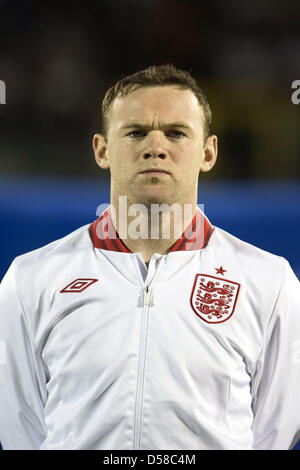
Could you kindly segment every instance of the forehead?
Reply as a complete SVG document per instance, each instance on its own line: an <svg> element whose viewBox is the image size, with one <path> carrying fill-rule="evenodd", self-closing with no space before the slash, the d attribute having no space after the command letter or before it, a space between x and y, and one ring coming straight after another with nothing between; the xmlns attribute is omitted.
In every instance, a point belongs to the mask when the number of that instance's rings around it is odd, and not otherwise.
<svg viewBox="0 0 300 470"><path fill-rule="evenodd" d="M203 110L197 98L191 89L181 89L175 86L152 86L150 87L142 87L135 90L124 96L119 96L113 101L110 112L110 125L117 124L122 125L123 122L131 120L146 121L155 117L160 121L185 121L189 124L203 122Z"/></svg>

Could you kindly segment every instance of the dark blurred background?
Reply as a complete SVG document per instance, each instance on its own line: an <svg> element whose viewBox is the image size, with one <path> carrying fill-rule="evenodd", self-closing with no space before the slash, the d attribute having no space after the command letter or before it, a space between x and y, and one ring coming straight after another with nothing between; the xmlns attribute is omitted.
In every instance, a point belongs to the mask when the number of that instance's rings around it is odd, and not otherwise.
<svg viewBox="0 0 300 470"><path fill-rule="evenodd" d="M71 2L49 2L0 0L0 79L6 83L6 105L0 105L0 241L0 279L15 256L45 244L96 218L96 205L109 201L109 173L101 171L94 161L91 143L93 134L100 130L100 105L106 89L122 77L153 64L171 63L190 72L198 79L210 102L213 112L212 132L219 136L219 158L214 170L200 176L199 199L212 223L251 243L288 259L296 274L300 277L300 106L292 103L292 82L300 78L300 1L176 0L111 0Z"/></svg>
<svg viewBox="0 0 300 470"><path fill-rule="evenodd" d="M1 173L48 175L73 175L101 177L92 158L91 137L99 128L99 108L104 93L108 87L121 77L151 64L172 63L191 72L198 78L211 103L213 111L213 131L218 134L220 141L220 159L214 171L205 175L205 180L228 179L298 179L300 175L300 110L291 101L291 82L300 78L300 1L285 1L191 0L111 0L71 2L46 2L2 0L0 4L0 78L7 84L7 105L0 107Z"/></svg>

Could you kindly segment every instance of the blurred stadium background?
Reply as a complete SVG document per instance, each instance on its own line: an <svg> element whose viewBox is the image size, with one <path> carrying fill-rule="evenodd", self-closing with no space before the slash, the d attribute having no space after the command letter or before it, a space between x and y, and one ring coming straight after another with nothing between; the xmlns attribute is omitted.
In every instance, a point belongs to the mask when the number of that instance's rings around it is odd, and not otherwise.
<svg viewBox="0 0 300 470"><path fill-rule="evenodd" d="M152 64L170 63L190 71L198 78L209 99L213 112L213 132L219 136L219 160L212 172L200 175L199 202L205 204L205 211L212 223L253 244L286 258L300 278L300 107L291 103L292 82L300 78L300 1L253 0L248 2L212 0L89 0L78 2L0 1L0 80L5 81L7 89L7 105L0 105L0 218L1 224L0 279L15 256L48 243L95 219L97 205L109 201L109 174L100 170L94 162L91 143L93 134L99 130L101 100L106 89L121 77Z"/></svg>

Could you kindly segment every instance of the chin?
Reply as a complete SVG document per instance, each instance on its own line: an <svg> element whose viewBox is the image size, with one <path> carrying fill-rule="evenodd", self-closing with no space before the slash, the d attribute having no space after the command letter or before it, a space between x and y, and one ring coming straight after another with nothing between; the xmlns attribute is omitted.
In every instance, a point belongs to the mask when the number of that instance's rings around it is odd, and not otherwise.
<svg viewBox="0 0 300 470"><path fill-rule="evenodd" d="M130 199L135 201L136 203L143 204L149 206L152 204L167 204L171 205L178 201L178 194L174 187L170 187L166 185L161 185L149 185L137 186L133 187L131 192L132 197Z"/></svg>
<svg viewBox="0 0 300 470"><path fill-rule="evenodd" d="M141 197L139 202L148 206L152 204L167 204L172 205L175 201L176 203L176 198L171 196L170 194L163 194L163 192L155 194L150 194L145 191Z"/></svg>

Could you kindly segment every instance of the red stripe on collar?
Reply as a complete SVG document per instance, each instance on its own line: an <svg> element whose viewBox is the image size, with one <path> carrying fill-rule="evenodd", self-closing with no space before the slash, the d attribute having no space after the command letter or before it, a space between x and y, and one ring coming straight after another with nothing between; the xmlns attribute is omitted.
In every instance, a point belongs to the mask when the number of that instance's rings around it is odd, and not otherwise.
<svg viewBox="0 0 300 470"><path fill-rule="evenodd" d="M182 235L170 248L169 252L180 251L187 251L200 250L206 246L214 229L206 217L202 213L199 209L197 211L191 223ZM130 253L132 253L120 238L114 227L109 207L102 215L89 226L89 232L94 247L106 250Z"/></svg>
<svg viewBox="0 0 300 470"><path fill-rule="evenodd" d="M206 246L214 229L208 220L200 210L197 211L192 221L180 238L173 244L169 251L171 252L178 251L187 251L200 250Z"/></svg>
<svg viewBox="0 0 300 470"><path fill-rule="evenodd" d="M101 216L90 225L89 231L94 247L106 250L123 252L132 253L126 246L120 238L114 227L111 217L109 207Z"/></svg>

